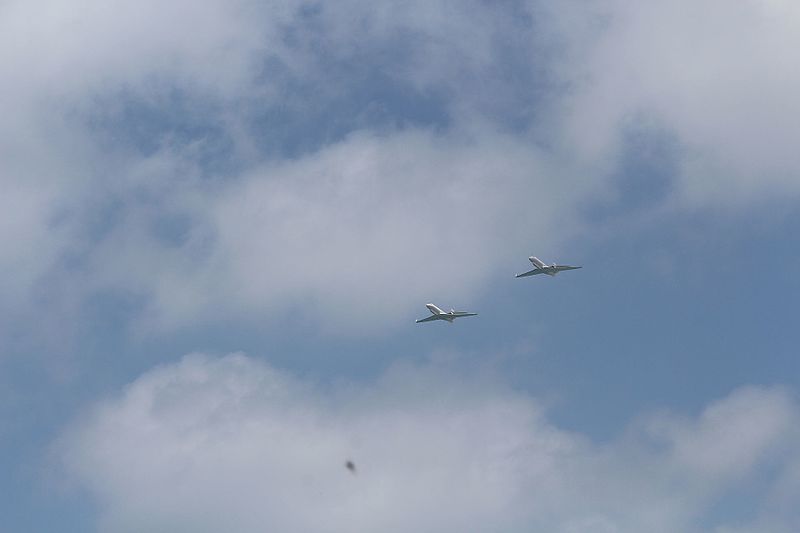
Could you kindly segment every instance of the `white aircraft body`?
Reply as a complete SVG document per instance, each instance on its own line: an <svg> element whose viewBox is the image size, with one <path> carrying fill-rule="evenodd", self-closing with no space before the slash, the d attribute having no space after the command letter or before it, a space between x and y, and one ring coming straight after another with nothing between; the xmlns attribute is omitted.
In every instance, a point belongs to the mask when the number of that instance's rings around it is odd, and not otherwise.
<svg viewBox="0 0 800 533"><path fill-rule="evenodd" d="M455 318L470 316L476 316L477 313L458 311L451 309L448 313L431 303L425 305L432 314L431 316L421 319L416 320L416 323L427 322L437 320L444 320L450 323L452 323Z"/></svg>
<svg viewBox="0 0 800 533"><path fill-rule="evenodd" d="M558 265L554 263L551 265L547 265L536 257L532 256L528 258L535 268L527 272L516 275L517 278L530 276L540 274L545 274L553 276L562 271L578 269L583 267L578 266L562 265Z"/></svg>

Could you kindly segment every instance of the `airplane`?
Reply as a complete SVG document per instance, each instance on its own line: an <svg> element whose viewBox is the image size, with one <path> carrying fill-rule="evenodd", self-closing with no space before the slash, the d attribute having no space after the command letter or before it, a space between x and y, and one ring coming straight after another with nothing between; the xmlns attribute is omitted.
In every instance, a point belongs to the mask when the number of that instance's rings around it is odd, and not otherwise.
<svg viewBox="0 0 800 533"><path fill-rule="evenodd" d="M546 274L550 276L554 276L558 273L562 271L578 269L582 268L581 266L559 265L554 263L551 265L547 265L536 257L532 256L528 258L534 266L534 269L524 273L518 274L514 277L518 278L541 274Z"/></svg>
<svg viewBox="0 0 800 533"><path fill-rule="evenodd" d="M432 314L431 316L421 319L416 320L416 323L427 322L437 320L444 320L450 323L452 323L455 318L470 316L476 316L478 313L473 313L460 311L456 311L452 309L448 312L445 312L432 303L429 303L425 305Z"/></svg>

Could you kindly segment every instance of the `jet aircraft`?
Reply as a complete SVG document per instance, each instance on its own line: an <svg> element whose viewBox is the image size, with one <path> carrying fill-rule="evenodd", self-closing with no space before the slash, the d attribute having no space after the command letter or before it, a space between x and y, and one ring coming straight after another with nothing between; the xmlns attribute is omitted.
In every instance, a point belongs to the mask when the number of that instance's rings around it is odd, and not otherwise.
<svg viewBox="0 0 800 533"><path fill-rule="evenodd" d="M416 323L427 322L437 320L444 320L450 323L452 323L455 318L470 316L476 316L477 313L458 311L451 309L448 313L431 303L425 305L432 314L431 316L421 319L416 320Z"/></svg>
<svg viewBox="0 0 800 533"><path fill-rule="evenodd" d="M541 274L546 274L550 276L554 276L558 273L562 271L578 269L583 268L579 266L559 265L554 263L551 265L547 265L536 257L532 256L528 258L535 268L527 272L515 275L518 278Z"/></svg>

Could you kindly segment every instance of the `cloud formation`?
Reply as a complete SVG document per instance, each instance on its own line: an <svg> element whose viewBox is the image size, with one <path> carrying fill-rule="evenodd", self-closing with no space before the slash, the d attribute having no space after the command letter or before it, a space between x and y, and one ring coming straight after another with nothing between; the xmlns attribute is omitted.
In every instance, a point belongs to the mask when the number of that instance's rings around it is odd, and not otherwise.
<svg viewBox="0 0 800 533"><path fill-rule="evenodd" d="M302 308L307 318L316 318L323 326L368 331L408 317L408 311L433 298L464 306L488 280L529 246L531 231L537 233L539 246L555 246L558 238L576 229L567 207L589 192L568 179L548 180L553 171L537 150L509 136L492 135L459 138L422 131L408 131L385 136L357 135L297 161L263 165L185 211L196 224L183 242L162 244L152 250L160 259L141 261L142 287L155 279L151 316L157 324L178 324L211 318L221 312L244 319L254 313L263 317L280 310ZM113 247L98 250L96 270L113 274L138 263L137 250L148 249L147 229L128 224L109 234ZM133 245L129 253L120 255L120 242ZM108 282L125 284L125 278Z"/></svg>
<svg viewBox="0 0 800 533"><path fill-rule="evenodd" d="M482 2L409 2L400 6L353 0L334 6L299 1L277 2L135 3L84 0L66 9L57 2L5 2L0 19L0 69L8 95L1 104L0 151L5 161L1 207L13 222L0 228L0 312L6 325L49 313L79 316L87 300L99 294L122 294L137 302L134 323L155 332L201 322L221 312L234 319L257 313L260 319L302 307L327 330L354 331L354 313L327 318L355 293L388 313L372 315L378 328L408 317L421 300L476 297L492 278L505 275L509 256L563 246L576 231L591 232L579 213L586 205L626 193L616 179L625 169L626 158L638 158L639 137L658 135L670 140L655 207L739 205L755 198L796 194L800 167L795 151L798 79L789 50L797 49L798 11L786 2L749 1L732 7L715 0L648 6L610 0L552 5L533 1L496 6ZM457 275L442 276L425 267L435 262L458 266ZM635 175L624 183L652 183L653 176Z"/></svg>
<svg viewBox="0 0 800 533"><path fill-rule="evenodd" d="M406 10L355 1L349 10L295 2L265 4L211 2L199 8L178 2L165 8L150 2L115 7L88 0L69 9L15 2L4 5L4 71L12 82L0 148L19 162L7 170L4 201L16 224L3 228L0 261L7 314L16 319L67 309L77 317L88 299L99 294L121 294L143 304L134 322L158 330L218 317L283 312L303 306L328 329L352 330L354 314L339 313L334 321L323 319L331 309L343 309L358 292L367 311L381 308L384 325L407 315L424 299L473 296L514 247L528 249L522 231L539 234L538 245L552 245L574 228L567 213L588 188L571 179L569 170L559 169L530 140L515 137L484 118L453 130L441 126L473 115L469 101L486 102L489 92L513 94L506 79L488 91L474 80L493 79L494 38L514 19L504 9L487 18L452 17L446 4L415 3ZM429 271L431 264L459 265L459 275L446 277ZM35 44L22 50L18 45L27 39Z"/></svg>
<svg viewBox="0 0 800 533"><path fill-rule="evenodd" d="M800 46L800 13L793 3L781 1L750 0L733 5L720 0L683 1L655 4L602 0L574 9L550 8L562 31L570 59L559 65L574 94L566 99L566 113L556 119L563 127L571 146L580 153L599 158L618 155L623 131L642 122L668 131L681 148L678 161L680 169L672 187L676 203L702 207L745 204L757 197L800 193L800 161L791 141L800 134L798 90L800 86L800 73L792 65L792 50Z"/></svg>
<svg viewBox="0 0 800 533"><path fill-rule="evenodd" d="M397 365L373 384L326 386L301 381L243 354L216 358L191 354L175 364L158 367L140 377L115 398L100 403L86 418L72 426L56 447L70 479L93 495L99 506L102 531L263 531L474 531L639 532L730 532L766 524L771 532L794 531L800 522L797 510L781 503L797 499L800 440L796 427L800 411L794 399L782 388L740 388L691 418L664 413L643 418L617 439L601 445L554 425L535 399L492 381L456 375L445 367ZM737 505L736 492L754 481L764 488L732 519L714 514L722 506ZM356 462L357 476L343 466L348 458Z"/></svg>

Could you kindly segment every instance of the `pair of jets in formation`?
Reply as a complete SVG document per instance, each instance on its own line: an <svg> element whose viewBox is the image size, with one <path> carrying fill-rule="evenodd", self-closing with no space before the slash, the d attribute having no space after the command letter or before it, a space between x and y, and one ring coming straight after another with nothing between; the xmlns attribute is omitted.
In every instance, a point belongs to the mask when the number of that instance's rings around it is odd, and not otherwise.
<svg viewBox="0 0 800 533"><path fill-rule="evenodd" d="M516 275L516 278L531 276L539 274L546 274L553 277L561 271L579 269L581 266L559 265L555 264L547 265L542 261L536 257L533 256L528 259L535 266L533 270ZM458 311L451 309L448 313L431 303L425 305L431 313L431 316L421 319L416 320L416 323L426 322L438 320L443 320L451 323L457 318L477 315L477 313Z"/></svg>

